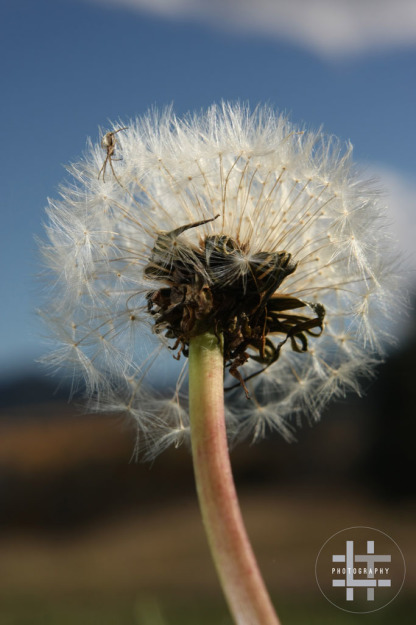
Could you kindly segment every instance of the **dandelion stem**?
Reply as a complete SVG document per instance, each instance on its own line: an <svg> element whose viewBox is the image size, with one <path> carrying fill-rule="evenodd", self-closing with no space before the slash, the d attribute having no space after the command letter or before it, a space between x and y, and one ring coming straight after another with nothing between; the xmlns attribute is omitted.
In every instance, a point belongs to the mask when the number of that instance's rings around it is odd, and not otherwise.
<svg viewBox="0 0 416 625"><path fill-rule="evenodd" d="M207 332L191 339L189 358L189 393L192 449L196 486L203 520L214 562L231 612L237 625L280 625L276 615L262 578L244 526L233 479L228 448L224 416L223 365L223 341L212 332Z"/></svg>

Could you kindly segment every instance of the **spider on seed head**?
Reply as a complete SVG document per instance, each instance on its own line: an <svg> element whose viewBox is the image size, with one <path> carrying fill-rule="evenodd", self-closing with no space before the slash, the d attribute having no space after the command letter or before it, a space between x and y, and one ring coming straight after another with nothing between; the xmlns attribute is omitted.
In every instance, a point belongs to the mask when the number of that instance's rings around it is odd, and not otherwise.
<svg viewBox="0 0 416 625"><path fill-rule="evenodd" d="M123 127L113 131L107 132L103 137L101 141L101 146L106 152L106 157L98 175L98 180L102 175L104 184L105 182L105 175L107 164L109 163L113 174L116 180L118 180L113 167L113 160L122 160L113 158L117 143L117 140L115 136L118 132L123 131L127 129L127 127Z"/></svg>

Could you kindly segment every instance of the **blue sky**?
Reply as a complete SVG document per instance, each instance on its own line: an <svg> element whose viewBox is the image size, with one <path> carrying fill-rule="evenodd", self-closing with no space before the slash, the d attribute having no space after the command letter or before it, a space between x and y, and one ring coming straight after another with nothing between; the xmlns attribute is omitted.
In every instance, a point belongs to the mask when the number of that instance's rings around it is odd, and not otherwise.
<svg viewBox="0 0 416 625"><path fill-rule="evenodd" d="M42 236L43 211L48 196L56 196L65 172L63 165L81 157L88 136L99 140L99 127L108 128L108 120L128 120L153 106L162 107L172 102L177 113L204 108L213 102L223 99L250 101L251 106L263 101L288 114L292 120L314 128L320 127L354 143L356 160L381 176L381 183L390 197L392 215L404 248L410 249L416 236L416 30L406 26L410 21L410 4L404 0L393 3L397 15L382 14L378 24L374 0L364 0L355 6L358 15L330 14L327 25L318 17L316 30L311 17L298 12L297 21L305 20L303 29L292 29L291 16L285 13L287 28L281 33L278 11L266 13L280 4L261 0L256 5L265 19L253 20L252 28L246 0L227 0L222 4L193 0L171 1L124 0L118 3L107 0L36 0L4 0L1 10L2 37L0 42L2 142L1 159L3 235L1 250L1 291L3 302L0 329L0 376L26 369L45 351L42 326L34 312L41 302L39 274L41 266L33 236ZM372 8L378 30L365 32L366 19L360 19L359 7ZM354 28L354 19L364 27L359 39ZM334 4L345 10L345 0L334 0ZM309 6L323 4L317 0L310 0ZM375 28L369 11L368 24ZM301 5L303 0L296 0L291 6Z"/></svg>

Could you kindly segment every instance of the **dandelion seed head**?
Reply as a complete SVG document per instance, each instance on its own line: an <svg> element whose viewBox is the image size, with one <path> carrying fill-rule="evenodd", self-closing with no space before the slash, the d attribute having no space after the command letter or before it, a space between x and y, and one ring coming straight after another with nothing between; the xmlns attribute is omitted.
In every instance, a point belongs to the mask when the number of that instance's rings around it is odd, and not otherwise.
<svg viewBox="0 0 416 625"><path fill-rule="evenodd" d="M49 357L52 367L67 365L83 377L94 409L128 413L137 423L141 448L149 456L188 439L187 390L187 355L190 337L208 323L225 336L226 420L230 438L237 440L249 435L257 439L276 429L289 440L302 414L315 421L329 398L359 389L358 377L370 374L389 337L389 322L400 305L397 265L384 214L383 199L371 183L362 181L352 161L352 145L297 127L265 106L252 112L245 106L225 104L179 120L169 108L113 129L103 137L118 139L110 145L88 143L85 159L68 167L71 179L47 208L46 240L40 245L50 274L50 295L44 314L60 345ZM167 357L177 369L169 390L159 397L152 375ZM105 176L98 177L107 158Z"/></svg>

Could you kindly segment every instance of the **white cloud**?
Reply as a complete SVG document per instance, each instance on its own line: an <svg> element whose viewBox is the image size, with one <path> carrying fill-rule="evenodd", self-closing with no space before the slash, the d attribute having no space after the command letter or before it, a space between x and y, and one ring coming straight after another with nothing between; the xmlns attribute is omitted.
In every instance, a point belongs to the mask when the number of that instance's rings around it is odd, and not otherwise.
<svg viewBox="0 0 416 625"><path fill-rule="evenodd" d="M378 178L385 193L388 207L388 213L391 218L392 228L399 242L405 261L405 265L409 272L409 282L416 286L416 249L415 245L416 239L416 181L412 178L408 177L397 171L380 166L373 166L367 169L367 174L369 170Z"/></svg>
<svg viewBox="0 0 416 625"><path fill-rule="evenodd" d="M396 170L373 164L365 168L365 177L374 176L377 181L377 187L383 191L386 201L388 215L391 221L391 229L398 242L401 255L401 265L403 269L403 275L404 287L408 289L413 304L416 294L416 250L415 246L416 236L416 180ZM407 340L413 340L415 328L414 323L414 310L409 312L409 316L401 312L390 328L392 334L403 346Z"/></svg>
<svg viewBox="0 0 416 625"><path fill-rule="evenodd" d="M416 0L410 0L94 0L95 2L116 7L124 6L135 10L149 12L173 19L188 19L209 22L220 28L227 28L231 30L265 34L272 37L295 42L325 57L336 57L362 53L366 51L416 45Z"/></svg>

